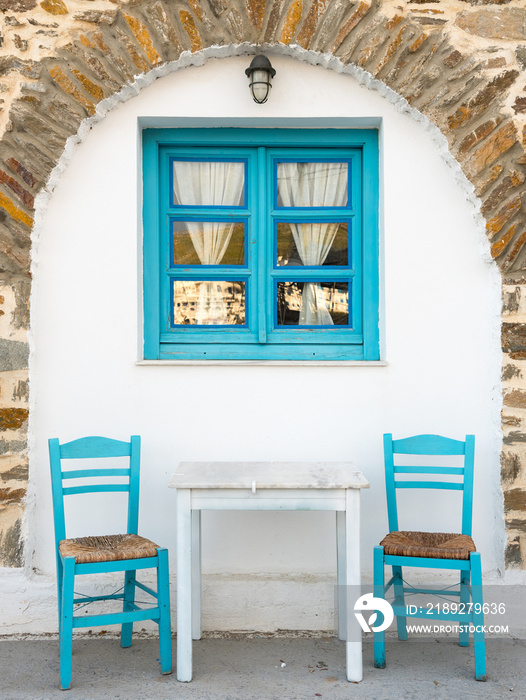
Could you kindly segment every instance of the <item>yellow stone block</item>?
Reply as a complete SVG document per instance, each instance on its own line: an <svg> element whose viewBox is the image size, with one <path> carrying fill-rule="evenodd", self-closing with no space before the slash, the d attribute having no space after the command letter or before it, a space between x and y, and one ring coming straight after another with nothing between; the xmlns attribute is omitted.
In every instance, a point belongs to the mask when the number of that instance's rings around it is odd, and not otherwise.
<svg viewBox="0 0 526 700"><path fill-rule="evenodd" d="M280 41L285 44L289 44L294 36L302 15L303 5L302 0L295 0L290 7L287 17L282 30Z"/></svg>
<svg viewBox="0 0 526 700"><path fill-rule="evenodd" d="M486 225L486 228L489 235L496 235L510 219L521 209L522 203L521 197L520 196L513 199L500 209L496 216L489 220Z"/></svg>
<svg viewBox="0 0 526 700"><path fill-rule="evenodd" d="M24 408L17 408L10 407L6 408L0 408L0 431L11 430L16 430L22 427L27 420L28 416L28 409Z"/></svg>
<svg viewBox="0 0 526 700"><path fill-rule="evenodd" d="M362 1L357 9L349 18L341 28L331 50L334 52L342 43L347 36L352 31L371 8L370 4Z"/></svg>
<svg viewBox="0 0 526 700"><path fill-rule="evenodd" d="M156 65L162 62L162 58L158 53L154 46L151 38L144 24L134 17L123 13L125 18L137 41L140 45L147 57L151 65Z"/></svg>
<svg viewBox="0 0 526 700"><path fill-rule="evenodd" d="M93 115L95 112L95 107L91 101L87 99L58 66L55 66L49 71L52 78L61 88L65 92L71 95L75 100L81 104L89 115Z"/></svg>
<svg viewBox="0 0 526 700"><path fill-rule="evenodd" d="M492 245L491 250L491 254L493 258L498 257L504 250L512 238L516 228L516 225L513 225L506 233L505 235L500 238L497 242Z"/></svg>
<svg viewBox="0 0 526 700"><path fill-rule="evenodd" d="M33 223L33 219L27 214L22 210L17 207L7 196L0 192L0 208L2 208L6 211L11 215L13 219L17 220L24 224L30 228Z"/></svg>
<svg viewBox="0 0 526 700"><path fill-rule="evenodd" d="M73 69L72 71L76 78L82 85L87 92L93 97L99 101L104 99L104 92L100 86L96 85L83 74L79 70Z"/></svg>
<svg viewBox="0 0 526 700"><path fill-rule="evenodd" d="M68 10L66 6L62 0L44 0L40 4L42 8L47 12L54 15L59 15L68 14Z"/></svg>
<svg viewBox="0 0 526 700"><path fill-rule="evenodd" d="M472 116L472 110L467 107L464 105L456 110L456 112L448 118L448 122L449 128L453 130L459 127Z"/></svg>
<svg viewBox="0 0 526 700"><path fill-rule="evenodd" d="M402 27L395 39L389 45L385 54L383 58L378 65L372 72L375 77L387 64L392 58L401 44L404 32L406 27Z"/></svg>
<svg viewBox="0 0 526 700"><path fill-rule="evenodd" d="M188 0L188 3L199 20L202 21L204 17L204 13L199 1L200 0Z"/></svg>
<svg viewBox="0 0 526 700"><path fill-rule="evenodd" d="M487 167L496 162L499 157L517 143L517 131L514 123L509 121L496 131L491 134L463 166L464 171L468 178L476 177L480 173Z"/></svg>
<svg viewBox="0 0 526 700"><path fill-rule="evenodd" d="M330 0L315 0L311 7L300 32L298 36L298 44L304 48L308 48L311 40L319 24L322 17L326 10Z"/></svg>
<svg viewBox="0 0 526 700"><path fill-rule="evenodd" d="M425 33L422 33L411 45L409 48L409 52L412 53L416 52L420 47L426 40L429 36Z"/></svg>
<svg viewBox="0 0 526 700"><path fill-rule="evenodd" d="M246 4L247 12L249 16L251 22L259 31L262 27L265 14L265 0L247 0Z"/></svg>
<svg viewBox="0 0 526 700"><path fill-rule="evenodd" d="M80 39L80 43L84 46L90 48L95 48L95 44L86 36L85 35L81 35Z"/></svg>
<svg viewBox="0 0 526 700"><path fill-rule="evenodd" d="M190 38L191 44L191 52L199 51L203 48L202 41L192 16L187 12L182 10L179 12L179 16L184 29Z"/></svg>
<svg viewBox="0 0 526 700"><path fill-rule="evenodd" d="M387 29L391 30L395 28L400 22L403 19L401 15L396 14L394 17L389 20L386 24Z"/></svg>
<svg viewBox="0 0 526 700"><path fill-rule="evenodd" d="M107 44L104 42L102 32L98 31L90 33L89 38L83 35L80 40L82 44L90 48L97 48L104 53L111 53L111 51Z"/></svg>

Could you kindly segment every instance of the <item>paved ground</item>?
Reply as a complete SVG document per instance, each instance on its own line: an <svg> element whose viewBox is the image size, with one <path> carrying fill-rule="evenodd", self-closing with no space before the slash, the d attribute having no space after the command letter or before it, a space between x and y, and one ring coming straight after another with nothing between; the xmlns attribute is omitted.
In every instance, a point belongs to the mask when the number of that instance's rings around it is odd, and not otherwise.
<svg viewBox="0 0 526 700"><path fill-rule="evenodd" d="M129 649L121 649L117 639L98 637L74 640L73 685L67 693L58 690L58 643L56 639L36 640L0 640L0 700L44 700L56 698L72 700L124 699L159 700L170 698L178 700L296 700L323 698L327 700L378 700L433 699L510 698L526 700L526 641L509 639L487 640L488 682L482 683L474 681L473 648L460 648L453 639L413 639L406 642L388 640L388 666L384 671L372 667L372 644L366 640L364 648L364 680L359 684L347 683L344 673L344 645L333 638L267 638L249 637L206 639L194 643L194 680L188 684L177 683L175 675L161 676L158 670L158 647L155 639L137 639Z"/></svg>

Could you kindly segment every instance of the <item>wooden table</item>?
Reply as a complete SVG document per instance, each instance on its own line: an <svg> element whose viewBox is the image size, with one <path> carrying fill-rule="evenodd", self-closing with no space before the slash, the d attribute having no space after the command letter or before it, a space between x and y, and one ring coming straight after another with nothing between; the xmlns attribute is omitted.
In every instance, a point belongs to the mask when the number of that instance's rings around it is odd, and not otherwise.
<svg viewBox="0 0 526 700"><path fill-rule="evenodd" d="M201 638L201 510L281 510L336 511L337 576L340 598L338 626L340 639L346 640L347 680L359 682L362 678L362 648L360 634L349 639L344 590L359 591L360 581L360 489L370 486L360 471L355 470L350 462L181 462L170 480L169 486L176 489L177 524L177 679L186 683L192 679L192 640Z"/></svg>

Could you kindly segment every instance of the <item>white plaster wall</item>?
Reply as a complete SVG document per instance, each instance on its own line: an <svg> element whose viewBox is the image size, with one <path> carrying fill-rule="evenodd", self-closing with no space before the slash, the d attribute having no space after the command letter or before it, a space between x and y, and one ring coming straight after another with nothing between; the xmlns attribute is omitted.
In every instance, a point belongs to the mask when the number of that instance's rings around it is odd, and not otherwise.
<svg viewBox="0 0 526 700"><path fill-rule="evenodd" d="M35 290L32 309L32 359L31 486L28 515L28 536L37 575L29 614L13 605L8 617L12 629L39 632L56 630L53 595L54 558L47 439L55 435L64 441L96 433L123 439L137 432L143 437L141 512L142 534L170 547L175 570L174 492L166 484L179 460L353 460L372 484L363 495L362 536L364 577L371 577L372 548L387 530L381 433L392 432L399 437L430 431L461 439L467 432L477 435L474 534L487 572L495 572L501 563L503 527L499 481L500 399L499 276L488 257L483 229L462 176L450 160L438 132L377 91L360 85L354 77L275 55L276 79L269 102L259 107L250 98L244 71L248 57L217 59L164 76L115 109L94 127L74 152L42 214L35 250ZM381 126L382 176L382 338L384 366L138 366L141 326L138 120L158 117L261 119L350 117ZM204 515L205 629L331 628L335 562L333 522L329 513L232 513ZM408 513L421 519L401 524L416 529L442 527L443 505L433 507L425 494L408 503ZM113 508L92 509L91 505L73 512L71 535L79 534L84 517L94 515L100 531L121 529Z"/></svg>

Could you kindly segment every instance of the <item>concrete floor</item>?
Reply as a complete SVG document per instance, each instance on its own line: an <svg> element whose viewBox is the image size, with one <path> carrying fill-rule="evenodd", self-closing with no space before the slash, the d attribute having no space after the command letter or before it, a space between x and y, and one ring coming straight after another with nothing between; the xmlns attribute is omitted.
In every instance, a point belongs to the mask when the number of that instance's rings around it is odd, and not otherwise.
<svg viewBox="0 0 526 700"><path fill-rule="evenodd" d="M493 700L504 698L526 699L526 640L502 639L489 640L487 644L488 682L482 683L474 681L473 647L460 648L454 639L413 638L406 642L387 640L388 668L381 670L372 667L372 642L366 639L364 646L364 679L360 684L347 683L344 671L344 645L333 638L301 636L294 638L231 635L227 638L208 638L194 643L194 680L190 683L180 684L174 675L162 676L158 671L158 648L156 639L136 639L130 649L121 649L118 639L96 636L76 640L74 646L72 689L66 693L58 689L58 643L56 639L0 639L0 700L45 700L55 698L74 700L95 700L99 698L155 700L169 698L180 700L279 700L324 698L330 700L456 699L487 698Z"/></svg>

